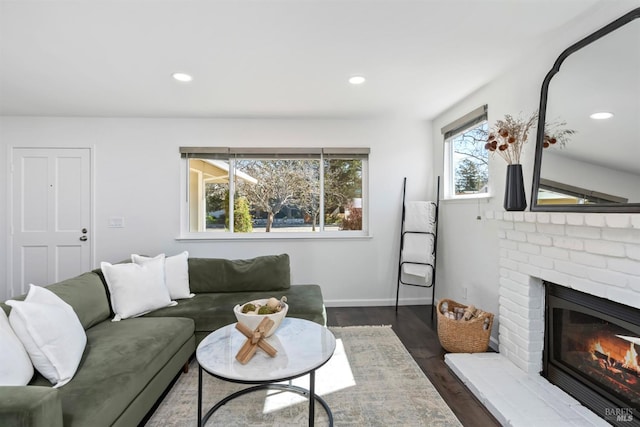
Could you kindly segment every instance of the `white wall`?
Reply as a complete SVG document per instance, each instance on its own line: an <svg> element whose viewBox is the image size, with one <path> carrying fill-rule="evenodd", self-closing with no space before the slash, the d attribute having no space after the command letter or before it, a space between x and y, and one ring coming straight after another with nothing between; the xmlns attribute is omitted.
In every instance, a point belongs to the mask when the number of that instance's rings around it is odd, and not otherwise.
<svg viewBox="0 0 640 427"><path fill-rule="evenodd" d="M94 266L101 261L113 262L125 259L133 252L152 254L163 252L170 254L187 249L192 256L238 259L287 252L291 257L293 283L320 283L327 305L386 305L395 301L399 238L402 178L408 177L407 199L422 200L435 196L430 122L400 119L340 120L157 119L2 117L0 121L0 175L5 182L10 147L93 147L95 162L95 220L93 236L95 243ZM371 238L351 240L316 240L220 241L186 242L177 240L180 228L180 160L178 146L370 146L370 208ZM0 271L4 283L7 262L7 185L0 187L0 237ZM408 303L425 302L431 291L405 287L400 294ZM108 228L108 218L114 216L124 216L125 228ZM10 296L7 286L0 285L0 301Z"/></svg>
<svg viewBox="0 0 640 427"><path fill-rule="evenodd" d="M498 315L499 264L500 252L497 221L485 219L484 211L503 211L503 202L506 171L506 162L498 156L490 159L490 188L491 198L478 201L443 201L441 208L440 234L437 273L436 299L449 298L467 304L472 304ZM438 174L443 174L443 139L440 130L446 125L481 105L488 104L488 117L490 126L506 114L527 117L538 109L542 82L559 54L566 48L631 9L635 5L630 1L621 1L614 4L598 5L587 15L578 18L575 26L567 25L559 29L546 40L541 40L540 50L532 52L514 52L514 55L526 55L518 65L504 72L500 77L466 97L433 120L433 132L435 169ZM524 147L522 159L523 173L528 204L530 203L535 147L535 129ZM494 322L492 341L497 341L498 322ZM476 219L480 212L482 219Z"/></svg>

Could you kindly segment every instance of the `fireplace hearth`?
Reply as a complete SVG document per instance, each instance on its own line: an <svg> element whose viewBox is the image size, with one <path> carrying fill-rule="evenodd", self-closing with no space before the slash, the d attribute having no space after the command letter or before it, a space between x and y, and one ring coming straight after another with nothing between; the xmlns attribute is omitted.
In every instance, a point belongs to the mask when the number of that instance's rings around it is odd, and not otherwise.
<svg viewBox="0 0 640 427"><path fill-rule="evenodd" d="M545 301L545 338L542 375L613 425L620 426L640 426L640 335L640 310L545 281L546 296Z"/></svg>

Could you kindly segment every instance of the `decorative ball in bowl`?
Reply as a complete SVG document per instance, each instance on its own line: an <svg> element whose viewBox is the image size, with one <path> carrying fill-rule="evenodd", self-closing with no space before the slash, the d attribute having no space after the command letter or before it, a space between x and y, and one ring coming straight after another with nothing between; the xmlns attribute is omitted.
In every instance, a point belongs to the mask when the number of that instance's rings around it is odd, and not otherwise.
<svg viewBox="0 0 640 427"><path fill-rule="evenodd" d="M265 338L271 336L277 329L286 315L288 310L288 304L283 301L279 301L273 297L268 299L261 299L250 301L246 303L234 306L233 310L238 322L242 323L252 330L255 330L263 319L267 317L273 320L274 324L270 330L265 334ZM256 312L262 307L268 306L268 302L271 302L270 306L275 306L275 301L279 306L280 310L270 314L257 314ZM243 313L243 308L249 304L253 305L254 311Z"/></svg>

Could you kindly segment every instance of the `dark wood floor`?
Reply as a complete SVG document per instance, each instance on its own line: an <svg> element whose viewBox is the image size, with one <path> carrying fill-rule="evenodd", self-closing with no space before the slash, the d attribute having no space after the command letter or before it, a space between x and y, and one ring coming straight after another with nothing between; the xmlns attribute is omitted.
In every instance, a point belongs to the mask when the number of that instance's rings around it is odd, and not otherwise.
<svg viewBox="0 0 640 427"><path fill-rule="evenodd" d="M397 314L394 307L327 307L328 326L385 325L390 325L414 359L464 426L469 427L488 427L500 425L485 408L450 370L444 362L444 349L440 346L437 334L436 319L431 320L431 306L399 306Z"/></svg>

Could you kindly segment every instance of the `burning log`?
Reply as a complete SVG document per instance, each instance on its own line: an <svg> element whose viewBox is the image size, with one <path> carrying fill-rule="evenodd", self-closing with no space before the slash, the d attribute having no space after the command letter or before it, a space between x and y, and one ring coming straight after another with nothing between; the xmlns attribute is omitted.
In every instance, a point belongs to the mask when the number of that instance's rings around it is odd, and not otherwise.
<svg viewBox="0 0 640 427"><path fill-rule="evenodd" d="M625 373L629 374L633 376L640 377L640 372L632 368L625 367L624 363L616 360L612 358L608 355L597 351L592 352L596 358L600 359L602 367L610 371L615 374Z"/></svg>

